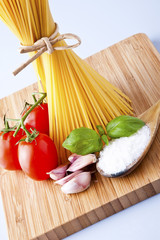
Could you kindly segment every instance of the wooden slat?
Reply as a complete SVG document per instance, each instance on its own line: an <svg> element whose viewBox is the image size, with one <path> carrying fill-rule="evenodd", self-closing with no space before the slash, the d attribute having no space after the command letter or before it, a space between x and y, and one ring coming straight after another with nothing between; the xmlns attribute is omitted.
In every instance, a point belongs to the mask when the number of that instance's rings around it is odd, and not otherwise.
<svg viewBox="0 0 160 240"><path fill-rule="evenodd" d="M159 129L155 140L149 152L140 166L131 175L117 179L110 179L103 177L96 173L96 177L97 181L93 182L88 190L82 193L66 196L60 191L59 187L54 185L52 180L40 182L35 182L24 175L21 171L15 172L8 172L0 170L1 180L1 191L8 229L9 239L21 239L26 240L30 239L45 240L53 239L57 240L65 237L118 212L154 195L160 192L160 129ZM112 83L120 88L131 98L133 107L136 115L140 114L147 109L160 98L160 56L146 35L142 34L137 34L106 49L86 59L89 64ZM17 118L23 106L24 100L31 101L31 93L37 89L37 83L18 92L0 100L0 124L2 127L2 116L8 110L8 115Z"/></svg>

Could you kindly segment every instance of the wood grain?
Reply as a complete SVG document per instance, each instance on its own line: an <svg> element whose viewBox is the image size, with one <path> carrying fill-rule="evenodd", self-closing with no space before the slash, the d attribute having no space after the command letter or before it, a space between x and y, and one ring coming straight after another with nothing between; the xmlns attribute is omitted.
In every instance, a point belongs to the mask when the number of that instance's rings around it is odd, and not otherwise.
<svg viewBox="0 0 160 240"><path fill-rule="evenodd" d="M30 179L20 171L14 172L1 171L1 191L8 229L9 239L19 240L20 239L26 240L31 239L41 240L62 239L86 227L154 195L160 192L160 128L149 152L139 167L133 173L128 176L116 179L111 179L103 177L96 173L97 181L93 182L88 190L82 193L66 196L60 191L59 186L55 186L52 180L40 182L36 182ZM133 107L136 115L139 115L160 99L160 56L146 35L142 34L137 34L106 49L86 59L89 64L112 83L120 88L131 98ZM2 127L2 115L8 110L7 115L17 118L22 108L24 100L30 101L32 92L37 88L37 83L6 98L0 100L0 114L1 120L0 124Z"/></svg>

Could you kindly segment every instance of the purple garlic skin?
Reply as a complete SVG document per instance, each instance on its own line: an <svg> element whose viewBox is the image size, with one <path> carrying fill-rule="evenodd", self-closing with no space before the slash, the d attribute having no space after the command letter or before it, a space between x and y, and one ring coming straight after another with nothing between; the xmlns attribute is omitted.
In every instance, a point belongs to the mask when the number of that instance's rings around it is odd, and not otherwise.
<svg viewBox="0 0 160 240"><path fill-rule="evenodd" d="M46 173L50 175L50 179L51 178L54 180L58 180L62 178L66 175L66 171L70 163L64 163L66 164L59 165L59 166L48 173Z"/></svg>
<svg viewBox="0 0 160 240"><path fill-rule="evenodd" d="M72 194L81 192L85 190L90 186L91 178L91 173L89 172L82 172L80 173L74 177L69 181L62 186L61 189L63 193L68 194Z"/></svg>
<svg viewBox="0 0 160 240"><path fill-rule="evenodd" d="M68 175L63 178L61 178L61 179L56 181L55 184L63 185L69 181L74 177L83 171L80 170L75 172L74 172Z"/></svg>
<svg viewBox="0 0 160 240"><path fill-rule="evenodd" d="M67 171L74 172L79 170L93 163L97 162L97 159L95 154L90 154L82 156L81 156L76 159L70 166L67 170Z"/></svg>
<svg viewBox="0 0 160 240"><path fill-rule="evenodd" d="M78 155L74 153L75 154L70 155L68 159L71 163L72 163L80 157L83 155Z"/></svg>

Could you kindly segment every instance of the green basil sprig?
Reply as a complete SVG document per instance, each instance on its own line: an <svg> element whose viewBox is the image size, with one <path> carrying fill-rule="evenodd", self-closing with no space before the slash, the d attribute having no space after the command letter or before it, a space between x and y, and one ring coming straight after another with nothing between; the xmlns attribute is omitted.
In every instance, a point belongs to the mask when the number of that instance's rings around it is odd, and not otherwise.
<svg viewBox="0 0 160 240"><path fill-rule="evenodd" d="M117 138L124 137L128 137L135 133L146 124L141 120L135 117L123 115L118 117L117 117L108 123L106 127L107 133L110 138Z"/></svg>
<svg viewBox="0 0 160 240"><path fill-rule="evenodd" d="M103 146L103 144L100 137L97 133L97 132L92 129L81 127L82 128L78 128L72 131L62 145L63 147L69 150L73 153L75 153L79 155L84 155L92 153L101 151Z"/></svg>
<svg viewBox="0 0 160 240"><path fill-rule="evenodd" d="M98 128L99 136L95 130L84 127L78 128L72 131L65 141L64 141L62 146L70 151L79 155L84 155L101 151L103 147L103 141L107 146L108 144L108 137L113 138L128 137L135 133L146 124L141 120L135 117L129 116L123 115L125 116L121 116L117 117L108 123L106 127L107 133L106 133L101 125L97 125L97 130Z"/></svg>

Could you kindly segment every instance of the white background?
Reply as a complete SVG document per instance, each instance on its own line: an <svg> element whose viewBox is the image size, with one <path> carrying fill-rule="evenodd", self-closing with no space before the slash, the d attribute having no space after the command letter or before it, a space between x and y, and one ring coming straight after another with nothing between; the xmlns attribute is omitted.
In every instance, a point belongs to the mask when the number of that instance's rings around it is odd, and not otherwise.
<svg viewBox="0 0 160 240"><path fill-rule="evenodd" d="M78 55L84 58L117 42L134 34L141 32L146 33L160 52L160 0L154 0L83 0L79 1L73 0L50 0L50 5L55 21L59 23L61 33L71 32L80 36L82 40L82 45L75 50ZM107 239L114 240L120 239L127 240L148 240L152 239L156 240L160 240L160 195L153 197L110 217L67 238L69 240L73 239L77 240L81 239L86 240L90 239L95 240L99 239L103 240ZM29 56L20 56L17 50L19 43L15 36L14 36L2 22L0 22L0 98L5 96L33 83L36 79L32 66L30 66L16 77L12 76L11 72ZM3 207L0 197L0 240L8 240Z"/></svg>

